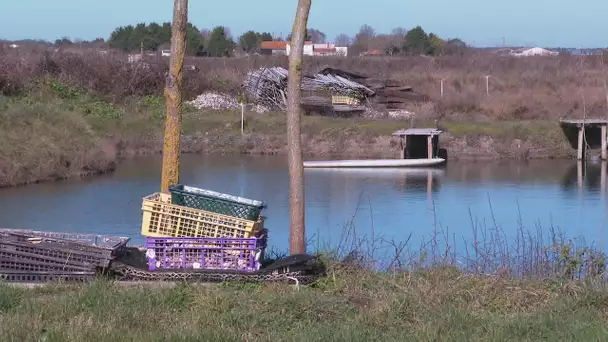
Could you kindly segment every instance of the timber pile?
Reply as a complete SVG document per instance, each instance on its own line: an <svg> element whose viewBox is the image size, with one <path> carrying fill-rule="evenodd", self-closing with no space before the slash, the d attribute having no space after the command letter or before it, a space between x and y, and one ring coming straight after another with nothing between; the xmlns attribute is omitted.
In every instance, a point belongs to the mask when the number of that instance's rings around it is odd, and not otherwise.
<svg viewBox="0 0 608 342"><path fill-rule="evenodd" d="M371 88L377 94L371 99L371 104L385 107L388 109L405 109L408 104L414 102L424 102L431 101L429 97L425 95L417 93L413 90L413 87L400 84L398 81L389 79L384 80L380 79L374 79L370 78L365 80L363 84Z"/></svg>
<svg viewBox="0 0 608 342"><path fill-rule="evenodd" d="M329 111L335 113L360 112L365 110L365 104L375 107L383 107L387 109L404 109L408 103L429 101L429 97L415 92L412 87L404 85L392 79L369 78L365 76L333 68L326 68L311 76L303 76L301 89L313 96L303 96L301 105L308 112L314 112L325 113ZM256 103L272 108L282 110L286 108L288 70L280 67L262 68L249 72L243 85L248 97ZM356 100L357 104L343 103L332 103L332 100L318 96L320 92L330 93L335 96L345 96Z"/></svg>
<svg viewBox="0 0 608 342"><path fill-rule="evenodd" d="M288 70L280 67L274 67L272 68L262 68L249 72L243 86L248 96L254 100L257 104L261 104L272 108L285 109L286 107ZM322 91L326 91L336 94L363 99L376 95L373 91L367 87L339 75L331 75L317 74L312 76L302 76L302 82L301 89L306 92L312 93Z"/></svg>

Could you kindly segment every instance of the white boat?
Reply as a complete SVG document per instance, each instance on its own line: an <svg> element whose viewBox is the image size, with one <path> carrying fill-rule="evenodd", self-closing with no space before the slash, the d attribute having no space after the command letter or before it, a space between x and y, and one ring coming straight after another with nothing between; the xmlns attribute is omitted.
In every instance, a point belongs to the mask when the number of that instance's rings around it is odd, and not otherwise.
<svg viewBox="0 0 608 342"><path fill-rule="evenodd" d="M441 165L446 160L442 158L436 158L428 159L387 159L365 160L341 160L319 161L304 161L304 168L381 168L393 168L398 167L407 168L411 167L416 168Z"/></svg>
<svg viewBox="0 0 608 342"><path fill-rule="evenodd" d="M408 168L431 167L443 164L446 160L437 156L438 152L438 137L442 132L435 128L412 128L410 129L397 131L392 135L400 137L401 141L401 158L397 159L377 159L355 160L306 161L303 164L304 168L404 168Z"/></svg>
<svg viewBox="0 0 608 342"><path fill-rule="evenodd" d="M364 168L393 167L424 167L440 165L446 161L442 158L433 158L431 159L425 158L419 159L386 159L364 160L341 160L319 161L305 161L303 166L306 168Z"/></svg>
<svg viewBox="0 0 608 342"><path fill-rule="evenodd" d="M369 167L341 168L327 167L329 168L309 168L306 172L307 175L319 175L324 174L341 175L351 177L361 177L365 178L369 177L380 178L385 178L389 179L393 178L412 177L416 178L420 177L439 176L443 176L445 172L443 168L431 167L389 167L373 168Z"/></svg>

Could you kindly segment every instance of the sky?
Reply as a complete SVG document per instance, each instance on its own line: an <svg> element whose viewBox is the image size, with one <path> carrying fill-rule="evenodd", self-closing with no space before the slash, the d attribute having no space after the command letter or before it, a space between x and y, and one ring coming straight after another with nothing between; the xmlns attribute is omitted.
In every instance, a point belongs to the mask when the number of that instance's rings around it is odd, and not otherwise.
<svg viewBox="0 0 608 342"><path fill-rule="evenodd" d="M325 32L330 40L342 32L353 36L364 23L370 25L379 33L388 33L395 27L411 28L420 25L428 32L433 32L444 38L459 38L474 46L487 47L501 46L504 38L506 45L579 48L592 47L608 47L608 21L604 18L608 10L608 0L598 0L426 0L313 0L308 26ZM143 22L157 22L170 21L172 17L173 0L106 0L102 1L82 0L0 0L0 39L16 40L25 39L42 39L51 41L66 36L75 39L90 40L99 37L107 38L116 27ZM201 29L222 25L229 27L233 35L237 36L248 30L265 31L285 37L292 28L297 0L223 0L215 1L189 0L189 21Z"/></svg>

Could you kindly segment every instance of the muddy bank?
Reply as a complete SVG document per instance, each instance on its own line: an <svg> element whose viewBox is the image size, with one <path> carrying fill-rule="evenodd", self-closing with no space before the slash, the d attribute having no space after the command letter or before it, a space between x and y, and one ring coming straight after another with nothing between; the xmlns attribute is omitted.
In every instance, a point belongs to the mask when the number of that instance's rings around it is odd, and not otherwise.
<svg viewBox="0 0 608 342"><path fill-rule="evenodd" d="M77 177L82 177L114 171L118 159L147 154L160 154L162 150L162 134L105 140L96 148L89 148L78 153L49 156L43 165L24 165L18 169L19 163L12 161L10 173L6 172L0 173L0 188ZM538 159L549 158L573 158L575 152L566 142L550 145L545 145L517 139L505 140L484 136L473 138L458 138L448 133L442 135L440 141L441 147L447 149L449 159L456 160ZM363 134L347 134L327 136L303 135L303 149L306 157L357 158L399 158L399 140L391 136L371 136ZM221 154L278 155L287 154L285 135L249 134L242 136L238 134L223 134L208 132L185 135L182 139L181 148L183 153Z"/></svg>
<svg viewBox="0 0 608 342"><path fill-rule="evenodd" d="M457 138L448 133L444 133L440 138L440 144L442 148L446 148L450 159L464 160L537 159L563 159L575 157L575 152L566 142L555 144L541 144L530 141L523 141L519 139L502 140L488 136ZM399 158L399 139L391 136L371 136L363 134L350 135L347 133L339 136L316 136L303 134L302 138L304 154L308 157L375 158ZM236 134L197 133L183 136L181 143L182 153L226 154L277 155L287 154L287 141L284 135L271 136L266 134L247 134L243 136ZM154 138L123 140L118 143L119 156L125 158L136 155L155 154L162 153L162 136Z"/></svg>

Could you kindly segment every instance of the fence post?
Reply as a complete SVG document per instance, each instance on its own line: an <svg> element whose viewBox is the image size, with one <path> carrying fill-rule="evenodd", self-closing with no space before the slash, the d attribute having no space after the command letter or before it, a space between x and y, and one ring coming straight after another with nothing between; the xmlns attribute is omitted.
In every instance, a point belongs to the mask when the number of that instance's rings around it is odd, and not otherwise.
<svg viewBox="0 0 608 342"><path fill-rule="evenodd" d="M486 97L489 97L489 80L490 76L488 75L485 76L486 82Z"/></svg>
<svg viewBox="0 0 608 342"><path fill-rule="evenodd" d="M241 102L241 135L245 134L244 133L244 110L245 106L243 102Z"/></svg>

